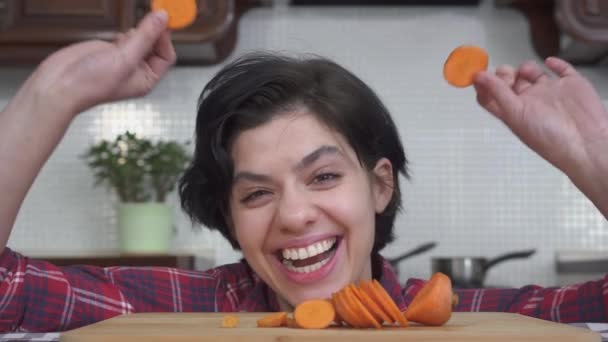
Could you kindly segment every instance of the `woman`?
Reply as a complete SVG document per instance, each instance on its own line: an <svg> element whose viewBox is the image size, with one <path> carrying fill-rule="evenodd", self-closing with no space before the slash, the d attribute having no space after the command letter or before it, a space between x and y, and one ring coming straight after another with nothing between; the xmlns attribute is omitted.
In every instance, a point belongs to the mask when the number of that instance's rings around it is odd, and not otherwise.
<svg viewBox="0 0 608 342"><path fill-rule="evenodd" d="M401 202L397 174L407 175L405 155L391 117L372 91L361 81L337 64L321 59L298 60L272 55L248 56L225 67L204 89L199 105L195 159L179 185L182 205L191 218L219 231L236 247L242 249L246 261L200 272L158 268L127 268L105 269L84 266L60 268L44 262L30 260L5 247L20 205L35 177L76 114L96 104L141 95L149 91L176 59L166 28L166 15L162 12L147 15L136 30L112 43L86 42L59 51L41 64L0 114L0 237L3 249L0 259L0 330L54 331L71 329L123 313L153 311L265 311L288 310L304 299L327 297L348 283L373 278L378 279L403 310L421 287L421 281L412 280L402 289L387 262L378 253L392 238L393 221ZM608 169L608 116L593 88L570 66L559 59L549 59L546 65L559 76L552 79L537 66L529 63L516 70L503 66L496 74L480 73L475 80L479 103L506 123L528 145L571 177L604 214L608 215L608 181L602 176ZM511 311L563 322L584 321L606 321L607 279L559 289L542 289L534 286L510 290L460 291L462 310Z"/></svg>

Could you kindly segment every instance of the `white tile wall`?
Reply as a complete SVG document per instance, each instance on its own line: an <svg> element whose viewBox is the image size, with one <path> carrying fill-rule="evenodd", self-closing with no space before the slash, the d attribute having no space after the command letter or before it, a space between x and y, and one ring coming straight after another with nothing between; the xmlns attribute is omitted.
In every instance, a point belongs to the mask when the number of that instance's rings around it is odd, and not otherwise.
<svg viewBox="0 0 608 342"><path fill-rule="evenodd" d="M387 256L394 256L423 242L436 240L440 246L427 254L405 261L400 269L402 277L429 277L431 256L466 255L495 256L503 252L536 247L538 252L531 260L507 262L490 271L487 283L518 286L530 283L549 285L557 283L552 262L555 250L560 248L608 250L608 223L566 178L517 141L505 128L476 105L472 89L459 90L446 85L441 76L443 61L452 48L463 43L479 44L489 50L492 68L504 63L517 64L528 59L536 59L528 37L527 22L519 12L485 3L479 8L406 7L402 8L274 8L256 9L245 15L241 23L239 41L234 57L248 51L266 49L320 54L334 59L352 70L376 90L394 115L411 161L412 182L404 183L405 211L397 220L398 240L384 251ZM164 137L187 140L192 137L196 100L203 86L217 70L217 67L178 67L146 98L98 107L77 119L35 183L22 208L9 243L12 248L23 250L64 250L111 249L117 247L114 212L115 199L103 188L92 189L93 178L79 157L90 143L112 136L127 129L152 137ZM187 219L179 216L175 248L216 248L217 263L231 262L239 257L218 235L205 230L193 232ZM4 105L30 70L0 69L0 105ZM604 99L608 99L608 72L605 68L581 69L593 82Z"/></svg>

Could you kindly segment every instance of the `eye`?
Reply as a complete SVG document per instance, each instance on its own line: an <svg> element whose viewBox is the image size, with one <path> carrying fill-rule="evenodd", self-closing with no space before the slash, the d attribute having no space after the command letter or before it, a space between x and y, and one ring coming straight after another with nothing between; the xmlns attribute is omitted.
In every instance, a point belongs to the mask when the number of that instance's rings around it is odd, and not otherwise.
<svg viewBox="0 0 608 342"><path fill-rule="evenodd" d="M269 193L268 191L262 190L256 190L246 195L241 199L241 203L247 204L252 202Z"/></svg>
<svg viewBox="0 0 608 342"><path fill-rule="evenodd" d="M334 173L323 173L314 177L313 182L315 184L323 184L331 182L336 180L340 178L342 176L341 175Z"/></svg>

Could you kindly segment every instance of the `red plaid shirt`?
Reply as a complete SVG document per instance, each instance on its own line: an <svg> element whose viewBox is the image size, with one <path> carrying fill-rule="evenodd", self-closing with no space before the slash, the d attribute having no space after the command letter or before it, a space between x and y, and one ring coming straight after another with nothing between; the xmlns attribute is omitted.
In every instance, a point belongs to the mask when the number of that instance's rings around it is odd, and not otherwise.
<svg viewBox="0 0 608 342"><path fill-rule="evenodd" d="M160 267L113 267L103 268L88 266L59 267L43 261L29 259L7 248L0 256L0 331L61 331L75 328L122 314L141 312L183 312L188 311L211 312L264 311L279 311L279 306L275 294L253 271L245 262L226 265L203 272L182 270ZM528 286L518 289L486 289L456 290L461 299L456 311L494 311L517 312L522 314L560 322L606 322L608 317L608 275L602 280L559 288L543 288L536 286ZM400 309L404 310L425 282L421 280L411 280L402 288L388 262L379 257L379 280L396 302Z"/></svg>

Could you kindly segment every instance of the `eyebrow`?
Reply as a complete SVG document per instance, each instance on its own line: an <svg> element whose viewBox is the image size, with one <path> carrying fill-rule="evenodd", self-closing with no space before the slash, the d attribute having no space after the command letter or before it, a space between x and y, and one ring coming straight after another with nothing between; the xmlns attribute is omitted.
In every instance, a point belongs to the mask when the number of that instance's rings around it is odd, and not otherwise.
<svg viewBox="0 0 608 342"><path fill-rule="evenodd" d="M302 160L297 163L293 169L296 171L299 171L308 167L325 155L341 155L341 151L335 146L327 145L323 145L304 157ZM263 182L265 183L270 182L271 178L267 175L259 174L247 171L240 171L234 176L233 180L233 184L234 184L242 180L248 180L254 182Z"/></svg>
<svg viewBox="0 0 608 342"><path fill-rule="evenodd" d="M303 169L309 166L325 155L332 155L341 154L340 150L335 146L327 145L323 145L314 151L304 157L294 168L294 170L298 171Z"/></svg>

